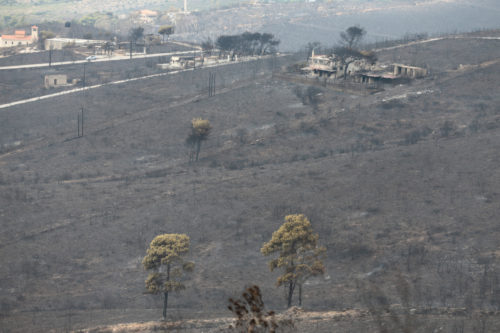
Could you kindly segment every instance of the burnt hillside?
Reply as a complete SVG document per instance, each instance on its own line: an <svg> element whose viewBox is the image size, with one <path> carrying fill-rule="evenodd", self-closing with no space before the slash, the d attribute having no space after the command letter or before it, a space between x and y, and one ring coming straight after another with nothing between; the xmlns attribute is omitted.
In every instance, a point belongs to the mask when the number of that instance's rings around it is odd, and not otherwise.
<svg viewBox="0 0 500 333"><path fill-rule="evenodd" d="M170 78L163 77L94 89L87 96L71 95L0 110L0 215L2 220L0 281L0 325L11 332L78 329L103 324L159 319L160 298L143 294L145 276L140 262L151 239L159 233L187 233L191 238L191 259L197 264L187 290L171 298L171 317L178 319L226 316L226 298L237 295L249 282L261 285L268 308L284 310L283 291L274 287L276 274L269 272L259 248L281 224L286 213L306 213L327 249L325 278L310 280L304 287L304 309L319 311L377 307L376 301L402 305L404 296L412 309L464 308L472 312L498 310L500 267L498 247L500 232L497 221L500 180L500 98L498 91L500 64L493 51L481 67L451 68L407 85L389 87L375 95L359 96L322 88L316 104L304 104L295 92L308 87L271 77L270 65L246 69L251 74L239 79L220 72L216 80L228 79L211 99L194 71ZM214 128L196 163L188 163L187 137L190 121L194 116L209 119ZM487 332L498 331L498 320L422 317L418 332L430 332L441 326L450 333L461 319L471 333L484 322ZM85 137L76 139L76 113L83 102L87 111ZM401 278L409 284L406 294L396 287ZM358 331L372 332L376 326L368 321ZM401 62L410 62L400 50L395 51ZM464 39L461 48L475 47ZM433 56L431 43L426 54Z"/></svg>

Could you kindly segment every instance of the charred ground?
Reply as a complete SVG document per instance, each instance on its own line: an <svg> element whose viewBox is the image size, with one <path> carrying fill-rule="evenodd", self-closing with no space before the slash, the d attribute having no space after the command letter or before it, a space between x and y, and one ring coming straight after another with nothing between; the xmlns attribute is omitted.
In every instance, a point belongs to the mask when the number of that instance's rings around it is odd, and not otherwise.
<svg viewBox="0 0 500 333"><path fill-rule="evenodd" d="M311 281L304 288L304 308L314 310L377 307L370 300L403 305L404 292L395 287L401 277L408 283L409 306L419 311L455 308L468 309L461 316L419 317L422 333L443 326L449 332L463 324L466 331L498 331L498 315L478 316L477 311L498 311L500 273L498 243L500 230L497 223L500 180L499 156L500 140L500 98L498 88L500 65L494 51L472 62L466 52L476 52L476 40L445 40L447 50L459 47L463 52L452 57L454 64L445 68L431 63L445 50L440 41L425 46L433 76L364 97L323 88L317 104L305 104L296 96L297 84L272 77L271 63L220 69L217 78L225 81L212 99L207 97L208 69L88 91L87 96L71 95L5 109L0 112L0 178L1 254L1 326L8 331L61 331L103 324L159 319L159 299L143 294L145 275L140 263L150 240L159 233L187 233L191 238L195 273L188 289L172 299L174 318L201 318L224 314L227 298L238 294L246 284L259 282L269 309L282 310L284 305L282 290L274 288L275 275L269 272L259 249L288 213L305 213L327 248L326 278ZM209 140L203 145L199 162L190 164L184 142L193 117L208 118L214 127ZM76 139L76 115L82 103L87 111L85 137ZM412 53L398 49L379 52L379 56L411 63ZM373 331L376 322L365 318L357 331ZM328 331L330 324L315 329ZM353 328L345 325L339 333Z"/></svg>

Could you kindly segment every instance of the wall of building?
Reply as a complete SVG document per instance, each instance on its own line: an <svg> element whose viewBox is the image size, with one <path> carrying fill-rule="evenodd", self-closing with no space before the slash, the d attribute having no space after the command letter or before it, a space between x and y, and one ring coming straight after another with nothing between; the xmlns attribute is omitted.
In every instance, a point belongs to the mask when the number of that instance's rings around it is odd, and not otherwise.
<svg viewBox="0 0 500 333"><path fill-rule="evenodd" d="M23 46L27 46L31 44L31 41L19 41L7 40L3 40L0 36L0 47L10 47Z"/></svg>
<svg viewBox="0 0 500 333"><path fill-rule="evenodd" d="M31 35L26 35L26 32L23 30L16 30L14 35L6 35L0 36L0 48L11 47L22 46L26 46L30 45L34 43L38 40L38 26L31 26Z"/></svg>
<svg viewBox="0 0 500 333"><path fill-rule="evenodd" d="M397 64L394 64L394 75L402 76L403 77L418 78L423 77L427 75L427 70L423 68L418 67L401 65Z"/></svg>
<svg viewBox="0 0 500 333"><path fill-rule="evenodd" d="M67 75L65 74L54 74L52 75L46 75L44 79L44 85L46 89L52 88L53 87L57 87L64 86L68 85L67 80Z"/></svg>
<svg viewBox="0 0 500 333"><path fill-rule="evenodd" d="M102 45L106 43L106 41L100 40L73 39L67 38L52 38L50 39L46 39L44 42L44 46L45 50L49 50L52 49L56 50L60 50L67 46L81 46L93 44L100 45Z"/></svg>

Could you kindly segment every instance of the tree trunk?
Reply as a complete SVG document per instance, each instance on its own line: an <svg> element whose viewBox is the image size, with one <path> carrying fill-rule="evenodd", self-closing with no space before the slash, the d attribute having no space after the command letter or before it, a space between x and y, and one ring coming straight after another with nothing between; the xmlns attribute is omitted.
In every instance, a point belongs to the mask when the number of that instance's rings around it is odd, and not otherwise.
<svg viewBox="0 0 500 333"><path fill-rule="evenodd" d="M201 142L202 141L198 140L196 146L196 159L194 160L198 161L199 153L201 149Z"/></svg>
<svg viewBox="0 0 500 333"><path fill-rule="evenodd" d="M289 283L288 298L287 306L289 309L292 305L292 298L294 290L294 284L291 280Z"/></svg>
<svg viewBox="0 0 500 333"><path fill-rule="evenodd" d="M166 320L167 311L168 299L168 292L165 292L164 295L163 312L163 320Z"/></svg>
<svg viewBox="0 0 500 333"><path fill-rule="evenodd" d="M164 296L163 311L163 320L166 320L167 311L168 301L168 290L164 292ZM167 281L171 280L170 279L170 264L167 264Z"/></svg>
<svg viewBox="0 0 500 333"><path fill-rule="evenodd" d="M303 306L302 305L302 284L299 284L299 307Z"/></svg>

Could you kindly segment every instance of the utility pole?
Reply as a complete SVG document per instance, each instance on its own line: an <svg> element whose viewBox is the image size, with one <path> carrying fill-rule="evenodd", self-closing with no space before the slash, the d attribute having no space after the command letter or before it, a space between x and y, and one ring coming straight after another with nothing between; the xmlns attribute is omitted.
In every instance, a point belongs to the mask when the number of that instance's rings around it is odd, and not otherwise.
<svg viewBox="0 0 500 333"><path fill-rule="evenodd" d="M83 87L85 90L86 84L86 64L84 61L83 66Z"/></svg>
<svg viewBox="0 0 500 333"><path fill-rule="evenodd" d="M81 111L81 135L83 138L84 132L84 109L82 106Z"/></svg>
<svg viewBox="0 0 500 333"><path fill-rule="evenodd" d="M52 57L52 46L49 50L49 67L51 67Z"/></svg>
<svg viewBox="0 0 500 333"><path fill-rule="evenodd" d="M84 133L84 109L82 106L81 110L81 114L80 111L77 115L77 119L78 119L77 123L78 129L78 137L83 137Z"/></svg>
<svg viewBox="0 0 500 333"><path fill-rule="evenodd" d="M211 97L212 95L212 74L210 71L209 75L209 79L208 96Z"/></svg>
<svg viewBox="0 0 500 333"><path fill-rule="evenodd" d="M209 97L211 97L215 95L215 82L216 74L214 73L209 73Z"/></svg>
<svg viewBox="0 0 500 333"><path fill-rule="evenodd" d="M132 39L130 42L130 59L132 59Z"/></svg>

